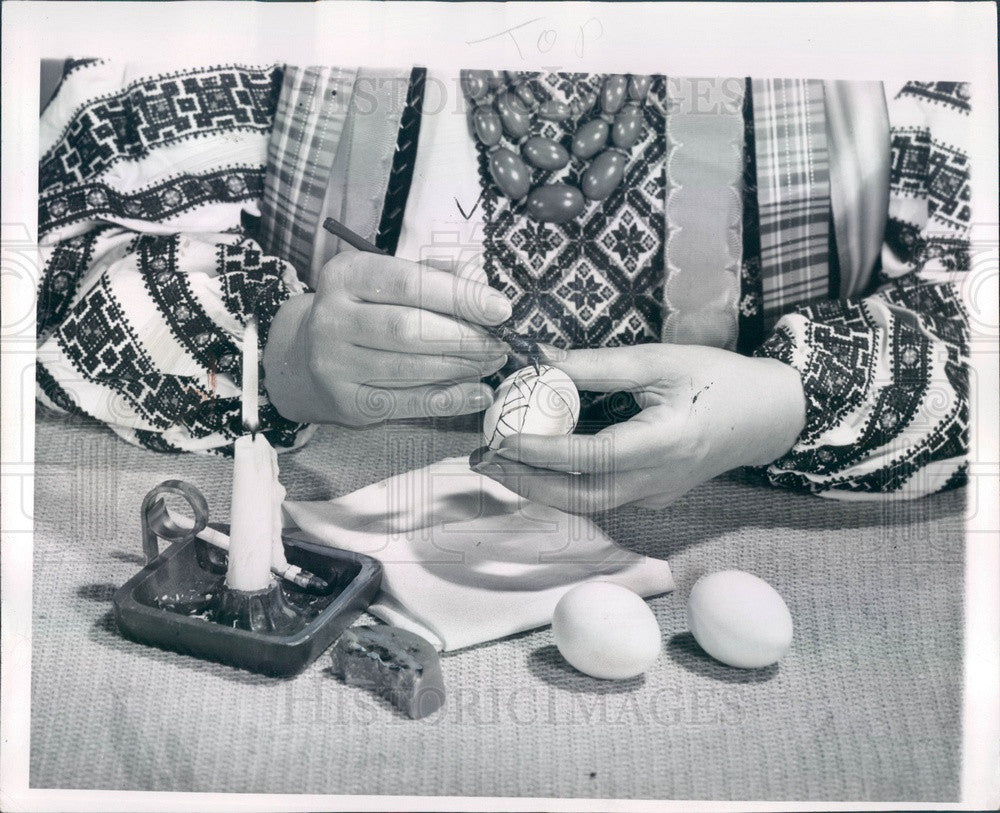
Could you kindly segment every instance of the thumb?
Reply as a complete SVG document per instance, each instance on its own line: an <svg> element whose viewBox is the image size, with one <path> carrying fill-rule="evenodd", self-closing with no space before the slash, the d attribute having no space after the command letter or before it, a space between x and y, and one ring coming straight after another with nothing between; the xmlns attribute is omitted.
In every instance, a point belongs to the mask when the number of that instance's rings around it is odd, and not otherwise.
<svg viewBox="0 0 1000 813"><path fill-rule="evenodd" d="M563 371L574 381L578 389L599 392L638 391L662 378L665 361L664 345L658 344L645 344L641 345L564 351L565 355L560 358L546 356L546 363Z"/></svg>

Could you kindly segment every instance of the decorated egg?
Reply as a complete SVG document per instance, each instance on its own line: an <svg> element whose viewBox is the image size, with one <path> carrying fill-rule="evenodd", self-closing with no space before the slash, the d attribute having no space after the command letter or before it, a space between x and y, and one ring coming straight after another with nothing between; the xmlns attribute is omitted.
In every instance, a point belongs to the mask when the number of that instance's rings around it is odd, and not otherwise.
<svg viewBox="0 0 1000 813"><path fill-rule="evenodd" d="M785 601L767 582L752 574L736 570L728 570L705 575L694 584L688 600L687 613L690 631L699 645L712 657L730 666L741 668L761 668L777 662L790 648L793 632L793 622Z"/></svg>
<svg viewBox="0 0 1000 813"><path fill-rule="evenodd" d="M654 614L640 596L628 589L612 583L596 581L579 585L566 592L556 605L552 625L556 646L568 663L581 672L599 679L625 679L635 677L646 671L658 657L661 649L661 633Z"/></svg>
<svg viewBox="0 0 1000 813"><path fill-rule="evenodd" d="M572 434L579 417L580 403L578 390L568 375L553 367L541 364L538 371L529 366L518 370L503 381L496 390L493 404L485 411L483 419L483 434L488 447L496 450L505 437L520 433L550 435Z"/></svg>

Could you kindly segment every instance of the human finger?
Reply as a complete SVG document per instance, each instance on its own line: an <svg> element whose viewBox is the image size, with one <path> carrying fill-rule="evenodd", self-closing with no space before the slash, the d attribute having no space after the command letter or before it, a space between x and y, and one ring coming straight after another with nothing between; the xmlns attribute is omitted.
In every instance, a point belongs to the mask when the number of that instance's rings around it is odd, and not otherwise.
<svg viewBox="0 0 1000 813"><path fill-rule="evenodd" d="M345 337L356 346L414 354L470 355L493 358L509 350L507 343L488 334L482 329L452 317L408 306L366 303L355 306L346 316Z"/></svg>
<svg viewBox="0 0 1000 813"><path fill-rule="evenodd" d="M458 381L483 378L499 370L507 361L507 354L479 360L456 356L402 353L368 348L349 347L340 363L358 372L354 376L356 383L396 389L407 388L447 381Z"/></svg>
<svg viewBox="0 0 1000 813"><path fill-rule="evenodd" d="M342 283L346 291L355 298L370 303L403 305L428 310L458 318L471 323L493 326L510 319L512 308L509 299L502 293L481 282L400 258L365 255L365 259L353 263L343 271Z"/></svg>
<svg viewBox="0 0 1000 813"><path fill-rule="evenodd" d="M508 436L501 443L497 453L508 459L533 466L566 472L585 473L600 473L625 471L649 466L651 441L648 430L625 422L605 429L593 435L574 435L552 436L533 434L520 434Z"/></svg>
<svg viewBox="0 0 1000 813"><path fill-rule="evenodd" d="M406 418L429 417L445 417L478 412L488 407L493 401L492 389L487 385L477 382L461 382L448 385L430 385L399 389L381 385L367 384L357 386L355 397L355 412L368 423Z"/></svg>
<svg viewBox="0 0 1000 813"><path fill-rule="evenodd" d="M664 346L651 344L631 346L570 350L560 354L561 358L553 358L547 362L566 373L581 390L600 392L635 391L655 382L662 377L662 367L665 359Z"/></svg>

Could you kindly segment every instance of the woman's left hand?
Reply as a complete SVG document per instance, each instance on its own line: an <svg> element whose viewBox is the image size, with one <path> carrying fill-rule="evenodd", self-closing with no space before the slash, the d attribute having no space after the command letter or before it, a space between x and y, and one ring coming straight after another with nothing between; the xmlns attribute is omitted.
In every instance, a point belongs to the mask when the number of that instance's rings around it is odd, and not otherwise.
<svg viewBox="0 0 1000 813"><path fill-rule="evenodd" d="M642 411L630 419L591 435L549 436L523 434L506 438L496 453L487 455L474 469L527 498L575 513L594 512L633 502L654 509L666 506L700 483L739 466L769 464L789 450L805 426L805 402L800 376L792 367L772 359L746 357L733 352L702 346L647 344L629 347L568 351L563 359L547 362L567 373L581 391L631 391Z"/></svg>

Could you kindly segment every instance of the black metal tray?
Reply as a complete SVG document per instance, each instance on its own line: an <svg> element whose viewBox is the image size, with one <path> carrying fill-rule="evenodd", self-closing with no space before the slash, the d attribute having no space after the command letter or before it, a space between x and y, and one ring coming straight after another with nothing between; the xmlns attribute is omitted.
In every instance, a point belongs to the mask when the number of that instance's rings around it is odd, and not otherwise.
<svg viewBox="0 0 1000 813"><path fill-rule="evenodd" d="M372 601L381 584L381 564L371 557L283 536L287 560L327 581L330 590L320 594L309 593L283 581L282 588L292 601L304 603L307 621L292 634L264 633L227 626L169 605L171 596L209 594L225 577L225 553L196 538L174 543L160 553L116 592L113 598L114 615L122 634L133 640L272 676L291 676L297 674L326 650ZM228 526L212 523L213 527L228 533Z"/></svg>

